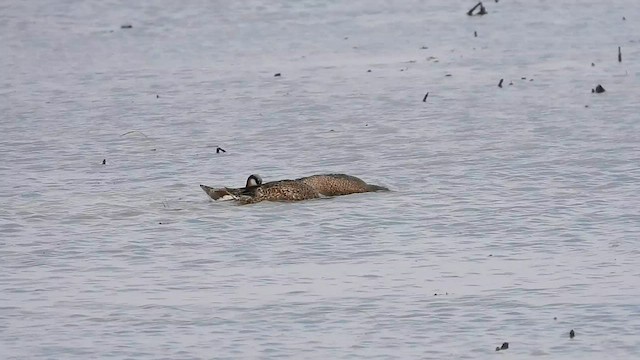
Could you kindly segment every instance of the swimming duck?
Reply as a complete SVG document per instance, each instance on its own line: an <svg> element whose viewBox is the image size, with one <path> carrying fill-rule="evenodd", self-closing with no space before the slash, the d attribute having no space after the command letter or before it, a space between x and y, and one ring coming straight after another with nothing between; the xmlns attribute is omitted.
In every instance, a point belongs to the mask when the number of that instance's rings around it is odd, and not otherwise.
<svg viewBox="0 0 640 360"><path fill-rule="evenodd" d="M358 193L381 191L388 191L388 188L376 185L368 184L360 178L344 174L323 174L304 177L293 180L283 180L264 183L259 175L253 173L247 180L245 188L221 188L215 189L205 185L199 185L213 200L237 200L244 204L256 203L262 201L296 201L317 198L321 196L337 196Z"/></svg>
<svg viewBox="0 0 640 360"><path fill-rule="evenodd" d="M257 174L253 174L248 177L244 188L214 188L204 185L199 186L214 200L228 200L237 199L241 194L246 189L262 185L263 181L261 177Z"/></svg>
<svg viewBox="0 0 640 360"><path fill-rule="evenodd" d="M311 186L323 196L333 196L346 195L355 193L359 193L379 191L388 191L389 189L381 186L369 184L357 177L344 174L322 174L320 175L314 175L297 179L296 180Z"/></svg>
<svg viewBox="0 0 640 360"><path fill-rule="evenodd" d="M320 197L319 192L311 186L302 182L295 180L281 180L265 183L257 186L245 187L238 197L239 201L244 204L250 204L265 201L297 201L318 198Z"/></svg>

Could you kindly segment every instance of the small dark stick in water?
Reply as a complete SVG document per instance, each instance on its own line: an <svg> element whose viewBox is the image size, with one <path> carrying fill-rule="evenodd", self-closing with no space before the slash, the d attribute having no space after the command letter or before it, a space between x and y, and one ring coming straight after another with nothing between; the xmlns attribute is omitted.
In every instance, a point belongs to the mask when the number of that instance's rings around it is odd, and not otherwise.
<svg viewBox="0 0 640 360"><path fill-rule="evenodd" d="M477 37L477 31L474 31L474 37Z"/></svg>
<svg viewBox="0 0 640 360"><path fill-rule="evenodd" d="M102 164L105 165L106 165L106 159L103 159Z"/></svg>
<svg viewBox="0 0 640 360"><path fill-rule="evenodd" d="M427 102L426 101L429 94L429 92L427 92L424 97L423 100L423 102Z"/></svg>
<svg viewBox="0 0 640 360"><path fill-rule="evenodd" d="M217 147L216 152L217 154L221 152L223 153L227 152L225 150L219 147Z"/></svg>
<svg viewBox="0 0 640 360"><path fill-rule="evenodd" d="M575 337L575 333L573 329L572 329L569 334L569 335L571 339Z"/></svg>
<svg viewBox="0 0 640 360"><path fill-rule="evenodd" d="M504 79L501 79L499 82L498 87L502 88L502 84Z"/></svg>
<svg viewBox="0 0 640 360"><path fill-rule="evenodd" d="M468 17L469 16L473 16L474 15L473 12L474 12L476 8L480 7L480 11L475 15L483 15L487 13L486 10L483 5L482 2L480 2L477 4L467 12Z"/></svg>
<svg viewBox="0 0 640 360"><path fill-rule="evenodd" d="M488 13L486 10L486 9L482 4L483 3L479 3L481 4L480 10L478 13L478 15L484 15Z"/></svg>
<svg viewBox="0 0 640 360"><path fill-rule="evenodd" d="M621 48L622 47L618 47L618 61L620 62L622 61Z"/></svg>
<svg viewBox="0 0 640 360"><path fill-rule="evenodd" d="M275 72L274 77L281 77L281 73L276 73Z"/></svg>

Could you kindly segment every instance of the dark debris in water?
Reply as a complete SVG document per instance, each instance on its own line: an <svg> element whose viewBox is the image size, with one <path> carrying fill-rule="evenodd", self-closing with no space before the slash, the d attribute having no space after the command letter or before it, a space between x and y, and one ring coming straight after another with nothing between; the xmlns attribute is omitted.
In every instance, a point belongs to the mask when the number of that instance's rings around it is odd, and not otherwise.
<svg viewBox="0 0 640 360"><path fill-rule="evenodd" d="M226 150L222 149L221 147L217 147L216 149L216 153L218 154L222 152L222 153L226 153Z"/></svg>
<svg viewBox="0 0 640 360"><path fill-rule="evenodd" d="M569 336L571 339L575 337L575 331L573 329L569 332Z"/></svg>
<svg viewBox="0 0 640 360"><path fill-rule="evenodd" d="M131 29L133 26L130 24L123 24L122 26L121 24L121 29Z"/></svg>
<svg viewBox="0 0 640 360"><path fill-rule="evenodd" d="M618 62L622 62L621 47L618 47Z"/></svg>
<svg viewBox="0 0 640 360"><path fill-rule="evenodd" d="M501 347L496 347L496 351L507 350L509 348L509 344L508 342L504 342Z"/></svg>
<svg viewBox="0 0 640 360"><path fill-rule="evenodd" d="M468 16L480 15L484 15L488 13L482 2L478 2L474 7L470 9L467 13ZM476 13L475 14L473 13L479 6L479 11Z"/></svg>

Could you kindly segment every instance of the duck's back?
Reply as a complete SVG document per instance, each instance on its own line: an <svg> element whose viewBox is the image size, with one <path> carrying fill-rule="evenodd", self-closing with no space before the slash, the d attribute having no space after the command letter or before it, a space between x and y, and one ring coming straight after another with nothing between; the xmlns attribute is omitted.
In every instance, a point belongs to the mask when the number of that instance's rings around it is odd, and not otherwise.
<svg viewBox="0 0 640 360"><path fill-rule="evenodd" d="M322 175L315 175L301 178L296 180L311 186L324 196L335 196L384 190L389 190L386 188L368 184L360 178L354 176L343 174L326 174Z"/></svg>
<svg viewBox="0 0 640 360"><path fill-rule="evenodd" d="M243 194L243 203L254 203L262 201L297 201L318 198L320 194L314 188L302 182L294 180L282 180L280 181L270 182L248 189Z"/></svg>

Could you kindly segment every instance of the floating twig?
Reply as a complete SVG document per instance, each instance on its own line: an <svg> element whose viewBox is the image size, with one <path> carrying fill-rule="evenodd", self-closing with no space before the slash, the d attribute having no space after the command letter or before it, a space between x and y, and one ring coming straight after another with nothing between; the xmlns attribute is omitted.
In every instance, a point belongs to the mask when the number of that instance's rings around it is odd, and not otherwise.
<svg viewBox="0 0 640 360"><path fill-rule="evenodd" d="M509 346L508 342L504 342L501 347L496 347L496 351L505 350L509 348Z"/></svg>
<svg viewBox="0 0 640 360"><path fill-rule="evenodd" d="M225 153L227 152L223 149L219 147L217 147L216 152L217 154L223 152L221 153Z"/></svg>
<svg viewBox="0 0 640 360"><path fill-rule="evenodd" d="M426 101L429 94L429 92L427 92L424 97L423 100L423 102L427 102Z"/></svg>
<svg viewBox="0 0 640 360"><path fill-rule="evenodd" d="M575 337L575 331L573 329L569 332L569 336L571 339Z"/></svg>
<svg viewBox="0 0 640 360"><path fill-rule="evenodd" d="M502 88L502 84L504 79L500 79L498 86L498 87Z"/></svg>
<svg viewBox="0 0 640 360"><path fill-rule="evenodd" d="M470 9L467 13L468 16L479 15L484 15L488 13L482 3L483 2L478 2L474 7ZM479 9L478 13L474 14L473 13L479 6L480 10Z"/></svg>
<svg viewBox="0 0 640 360"><path fill-rule="evenodd" d="M281 77L281 73L276 73L275 72L274 77Z"/></svg>
<svg viewBox="0 0 640 360"><path fill-rule="evenodd" d="M103 159L102 164L102 165L106 165L106 159Z"/></svg>
<svg viewBox="0 0 640 360"><path fill-rule="evenodd" d="M132 25L130 24L123 24L122 26L121 24L121 29L131 29L132 27Z"/></svg>
<svg viewBox="0 0 640 360"><path fill-rule="evenodd" d="M618 61L620 62L622 61L621 48L622 47L618 47Z"/></svg>
<svg viewBox="0 0 640 360"><path fill-rule="evenodd" d="M477 31L474 31L474 37L477 37Z"/></svg>
<svg viewBox="0 0 640 360"><path fill-rule="evenodd" d="M467 13L468 16L472 16L473 15L473 11L476 11L474 10L483 4L480 2L478 3L477 3L474 7L470 9Z"/></svg>

